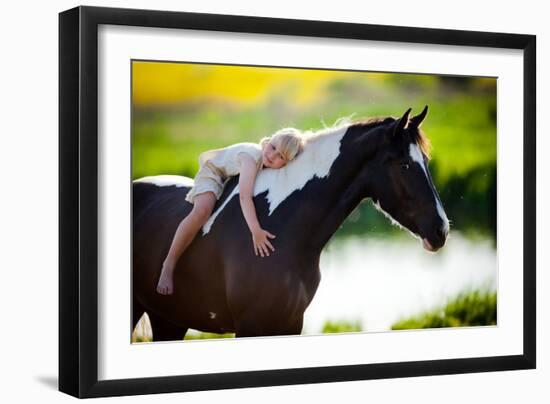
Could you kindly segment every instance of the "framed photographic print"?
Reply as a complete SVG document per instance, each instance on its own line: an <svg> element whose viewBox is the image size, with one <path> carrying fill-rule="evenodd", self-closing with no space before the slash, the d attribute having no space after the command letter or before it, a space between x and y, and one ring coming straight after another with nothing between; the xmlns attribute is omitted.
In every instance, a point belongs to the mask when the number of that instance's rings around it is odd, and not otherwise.
<svg viewBox="0 0 550 404"><path fill-rule="evenodd" d="M59 389L78 398L535 368L535 36L525 35L144 10L80 7L60 13L60 258Z"/></svg>

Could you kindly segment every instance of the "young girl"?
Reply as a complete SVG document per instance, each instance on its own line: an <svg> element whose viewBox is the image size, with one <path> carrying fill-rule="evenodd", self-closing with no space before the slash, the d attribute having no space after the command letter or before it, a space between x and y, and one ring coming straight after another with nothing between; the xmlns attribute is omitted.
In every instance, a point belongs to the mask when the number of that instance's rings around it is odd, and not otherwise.
<svg viewBox="0 0 550 404"><path fill-rule="evenodd" d="M177 261L182 253L191 242L198 231L205 223L211 215L214 205L221 195L227 178L239 174L239 185L240 205L251 233L255 255L269 256L269 249L275 250L268 239L276 236L261 228L258 221L253 201L253 193L255 178L260 169L265 167L275 169L281 168L296 157L303 149L304 139L298 130L290 128L280 130L271 136L263 138L259 143L238 143L224 148L207 151L198 156L200 168L195 178L193 186L187 194L185 199L193 204L193 209L180 223L176 231L167 256L164 261L156 290L159 294L167 295L173 293L173 272Z"/></svg>

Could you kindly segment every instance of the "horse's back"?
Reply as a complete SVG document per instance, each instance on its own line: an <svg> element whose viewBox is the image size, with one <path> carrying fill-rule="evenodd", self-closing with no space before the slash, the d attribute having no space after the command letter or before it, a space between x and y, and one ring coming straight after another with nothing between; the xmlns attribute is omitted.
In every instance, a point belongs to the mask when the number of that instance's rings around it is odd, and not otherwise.
<svg viewBox="0 0 550 404"><path fill-rule="evenodd" d="M167 213L182 210L187 214L190 210L191 204L184 199L186 195L193 183L191 179L182 176L162 175L157 176L145 177L133 181L132 187L133 209L133 213L134 221L138 220L146 211L156 210L160 206L170 209L162 212Z"/></svg>
<svg viewBox="0 0 550 404"><path fill-rule="evenodd" d="M176 178L169 178L171 182L164 178L147 177L147 180L134 181L133 186L133 285L134 297L138 299L146 311L153 310L175 324L185 324L193 328L219 330L226 326L228 315L224 297L225 291L222 273L223 269L218 248L220 240L211 234L206 237L201 237L200 231L179 259L174 275L174 294L170 296L161 296L155 291L163 260L166 256L178 225L190 212L193 205L186 201L185 197L190 188Z"/></svg>
<svg viewBox="0 0 550 404"><path fill-rule="evenodd" d="M154 283L154 279L158 277L157 268L167 254L171 240L178 224L192 210L192 205L184 199L190 187L182 182L187 181L186 177L166 176L157 176L155 177L147 177L134 181L132 185L133 247L133 266L134 280L138 280L138 284L148 283ZM172 177L168 182L166 177Z"/></svg>

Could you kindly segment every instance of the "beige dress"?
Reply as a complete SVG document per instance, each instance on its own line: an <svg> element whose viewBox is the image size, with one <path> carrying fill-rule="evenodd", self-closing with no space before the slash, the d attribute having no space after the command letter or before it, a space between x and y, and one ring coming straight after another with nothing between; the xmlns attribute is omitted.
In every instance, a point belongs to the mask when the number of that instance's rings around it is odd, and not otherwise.
<svg viewBox="0 0 550 404"><path fill-rule="evenodd" d="M200 168L195 177L193 186L184 199L193 204L196 195L209 191L213 192L218 200L221 195L226 181L232 176L239 174L240 170L240 166L239 153L246 153L253 157L257 164L258 171L262 168L262 153L261 146L256 143L242 142L223 148L211 150L204 152L199 155L199 164Z"/></svg>

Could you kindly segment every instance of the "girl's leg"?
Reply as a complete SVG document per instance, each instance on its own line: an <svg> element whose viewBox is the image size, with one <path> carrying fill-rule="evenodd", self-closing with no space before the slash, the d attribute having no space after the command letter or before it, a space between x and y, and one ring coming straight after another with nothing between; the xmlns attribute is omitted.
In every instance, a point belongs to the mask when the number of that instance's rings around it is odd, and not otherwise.
<svg viewBox="0 0 550 404"><path fill-rule="evenodd" d="M164 260L158 284L156 289L159 294L168 295L173 293L173 272L180 256L194 238L196 234L199 230L209 218L216 202L216 198L214 193L209 191L196 195L194 201L193 209L180 223L176 231L166 258Z"/></svg>

